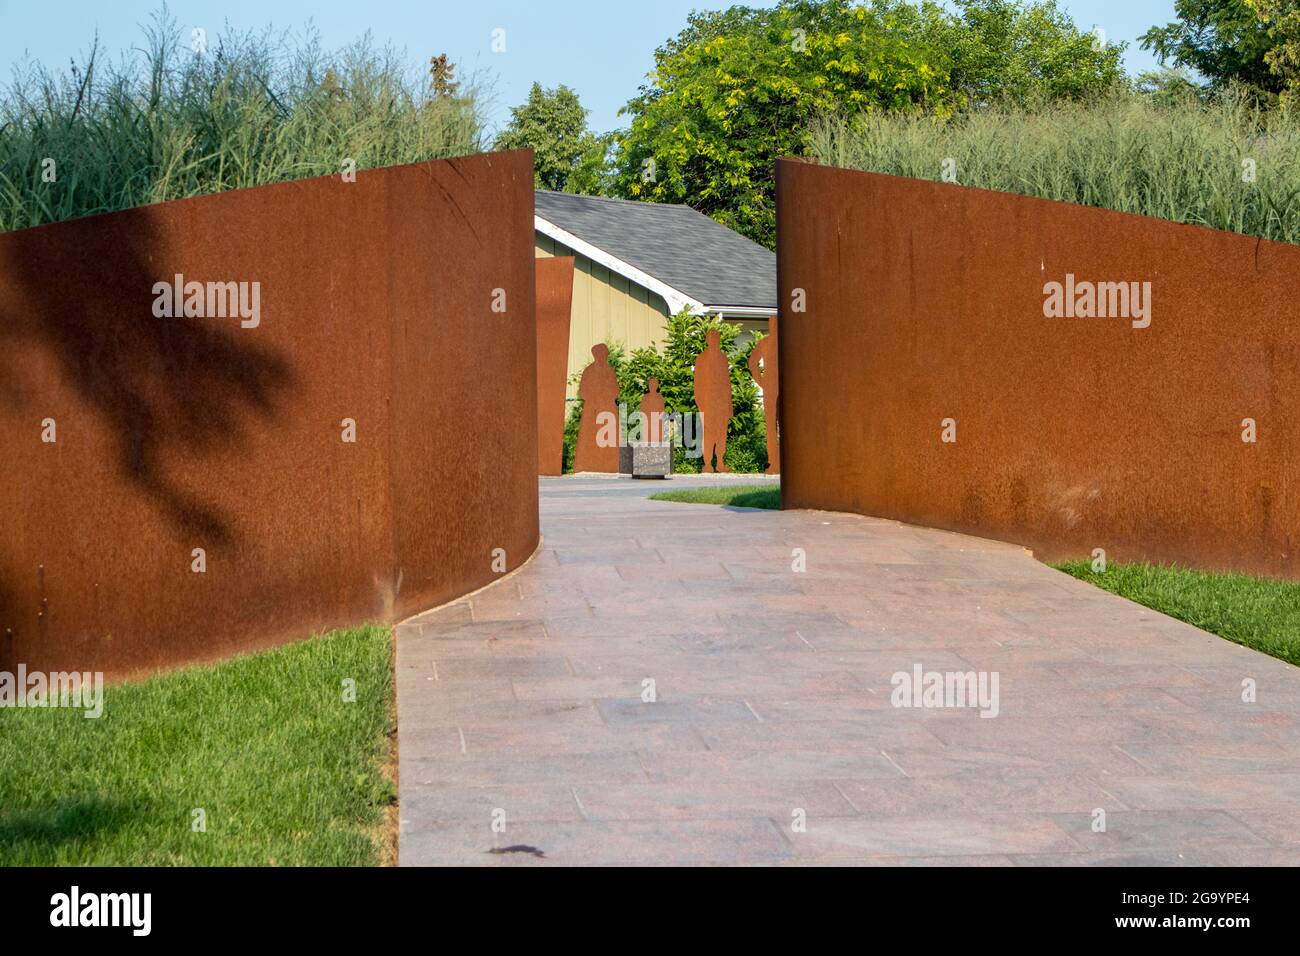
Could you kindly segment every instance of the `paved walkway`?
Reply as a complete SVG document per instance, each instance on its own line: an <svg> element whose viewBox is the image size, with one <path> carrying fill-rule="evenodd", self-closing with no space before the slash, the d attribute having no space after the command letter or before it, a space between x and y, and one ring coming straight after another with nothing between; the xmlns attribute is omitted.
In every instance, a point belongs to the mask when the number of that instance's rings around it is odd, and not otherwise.
<svg viewBox="0 0 1300 956"><path fill-rule="evenodd" d="M1300 864L1300 670L1151 612L1050 570L1014 546L853 516L815 512L758 512L646 500L665 485L605 479L542 479L543 548L522 571L474 596L399 626L397 655L402 864L600 864L937 863L980 864ZM893 674L923 672L997 672L998 716L988 719L972 707L892 707ZM1241 702L1245 678L1257 681L1258 703ZM791 571L796 547L806 554L806 572Z"/></svg>

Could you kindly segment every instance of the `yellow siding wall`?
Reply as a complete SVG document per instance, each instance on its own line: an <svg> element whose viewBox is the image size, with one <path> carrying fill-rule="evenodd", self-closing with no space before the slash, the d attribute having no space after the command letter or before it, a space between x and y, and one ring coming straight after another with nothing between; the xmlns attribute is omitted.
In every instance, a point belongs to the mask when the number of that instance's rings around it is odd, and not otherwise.
<svg viewBox="0 0 1300 956"><path fill-rule="evenodd" d="M539 232L536 236L536 253L538 257L575 256L575 265L572 316L570 331L568 377L572 380L592 361L591 348L596 343L622 344L628 351L648 345L662 343L669 309L663 298L596 263ZM569 397L576 396L576 384L571 381L567 389Z"/></svg>
<svg viewBox="0 0 1300 956"><path fill-rule="evenodd" d="M731 324L740 326L740 331L733 346L738 349L746 346L760 333L764 335L768 333L768 319L734 318L729 318L723 314L723 320Z"/></svg>

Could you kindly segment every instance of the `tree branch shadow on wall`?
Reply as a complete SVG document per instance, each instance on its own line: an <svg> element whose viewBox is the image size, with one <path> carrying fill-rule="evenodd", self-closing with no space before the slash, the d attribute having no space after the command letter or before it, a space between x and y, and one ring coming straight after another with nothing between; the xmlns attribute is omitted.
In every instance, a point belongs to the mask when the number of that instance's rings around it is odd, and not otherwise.
<svg viewBox="0 0 1300 956"><path fill-rule="evenodd" d="M153 316L154 284L182 271L174 253L162 243L156 223L170 212L155 206L54 225L0 237L0 337L0 410L13 427L30 427L32 441L38 441L43 417L57 417L58 410L39 408L35 395L49 392L53 383L37 381L19 359L36 349L56 366L63 383L111 436L116 471L124 482L141 494L179 534L223 545L236 543L231 519L202 490L183 486L166 472L162 460L177 453L198 457L239 446L245 441L250 415L272 421L296 378L288 358L258 343L257 329L241 329L238 318L160 318ZM4 628L13 626L15 582L0 581L0 667L13 649L5 647ZM194 276L201 281L255 281L258 276ZM72 440L72 435L60 428L58 441ZM27 440L24 436L6 436L7 442Z"/></svg>

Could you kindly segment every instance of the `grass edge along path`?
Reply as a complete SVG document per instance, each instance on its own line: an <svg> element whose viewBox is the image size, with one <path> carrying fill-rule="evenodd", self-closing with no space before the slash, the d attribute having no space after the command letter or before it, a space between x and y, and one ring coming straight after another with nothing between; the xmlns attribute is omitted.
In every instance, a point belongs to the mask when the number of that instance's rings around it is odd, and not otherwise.
<svg viewBox="0 0 1300 956"><path fill-rule="evenodd" d="M668 501L693 504L703 504L750 508L780 510L780 487L773 485L745 485L733 487L706 487L670 490L650 495L650 500Z"/></svg>
<svg viewBox="0 0 1300 956"><path fill-rule="evenodd" d="M103 716L91 720L74 708L0 708L0 865L373 865L393 862L390 832L396 790L392 777L392 628L370 626L338 631L274 649L104 688Z"/></svg>
<svg viewBox="0 0 1300 956"><path fill-rule="evenodd" d="M1104 572L1094 573L1088 560L1052 564L1057 569L1100 588L1244 646L1300 667L1300 582L1262 578L1236 573L1199 571L1181 567L1144 564L1109 564Z"/></svg>

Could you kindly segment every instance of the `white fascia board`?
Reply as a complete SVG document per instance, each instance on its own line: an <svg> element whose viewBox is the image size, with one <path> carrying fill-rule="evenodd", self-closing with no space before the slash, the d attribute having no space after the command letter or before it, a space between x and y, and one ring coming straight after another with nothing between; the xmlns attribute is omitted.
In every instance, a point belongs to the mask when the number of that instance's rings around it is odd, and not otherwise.
<svg viewBox="0 0 1300 956"><path fill-rule="evenodd" d="M722 314L742 318L758 318L769 319L779 311L775 307L767 308L717 305L704 305L705 310L710 314Z"/></svg>
<svg viewBox="0 0 1300 956"><path fill-rule="evenodd" d="M702 303L616 257L568 232L535 214L535 229L559 243L570 248L595 262L661 296L667 304L670 314L675 314L687 308L694 314L702 314L706 311Z"/></svg>

